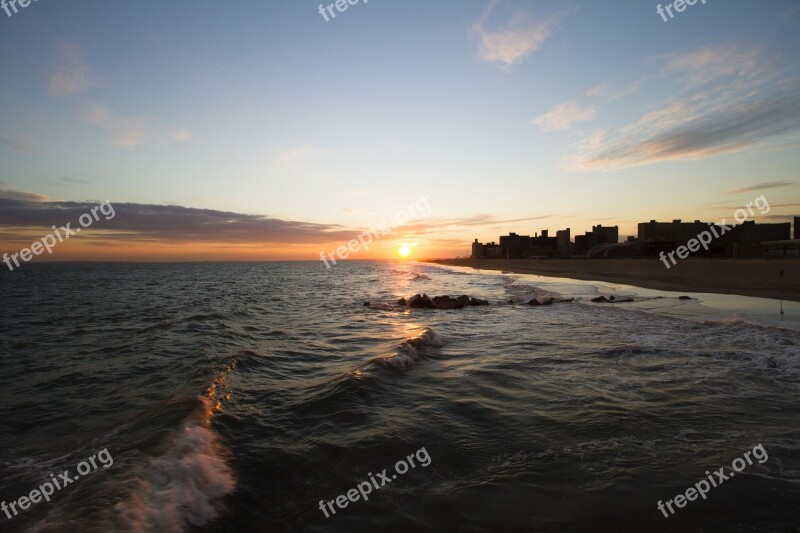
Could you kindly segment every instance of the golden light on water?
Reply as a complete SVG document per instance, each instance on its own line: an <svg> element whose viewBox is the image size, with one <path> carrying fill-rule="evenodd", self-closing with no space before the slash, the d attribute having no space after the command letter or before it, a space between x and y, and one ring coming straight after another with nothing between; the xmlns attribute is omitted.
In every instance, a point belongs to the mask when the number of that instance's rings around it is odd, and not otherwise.
<svg viewBox="0 0 800 533"><path fill-rule="evenodd" d="M405 244L403 244L398 250L398 254L402 257L408 257L412 252L412 251L411 247Z"/></svg>

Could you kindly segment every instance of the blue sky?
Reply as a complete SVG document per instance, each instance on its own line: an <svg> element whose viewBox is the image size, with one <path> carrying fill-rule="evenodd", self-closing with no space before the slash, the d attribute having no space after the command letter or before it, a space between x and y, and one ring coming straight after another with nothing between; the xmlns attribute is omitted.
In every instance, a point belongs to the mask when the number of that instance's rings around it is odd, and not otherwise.
<svg viewBox="0 0 800 533"><path fill-rule="evenodd" d="M507 230L529 233L571 227L574 234L590 230L592 223L619 224L622 234L634 234L636 221L676 218L718 220L762 193L776 206L763 221L775 221L800 212L800 79L800 4L792 0L711 0L691 6L664 23L652 1L372 1L356 4L326 23L316 3L296 0L220 2L37 1L9 18L0 10L0 197L55 202L106 200L119 204L174 205L319 225L319 244L336 242L329 234L386 219L421 196L430 199L431 216L397 235L433 256L465 254L472 236L489 241ZM268 246L281 240L253 235L251 250L268 259Z"/></svg>

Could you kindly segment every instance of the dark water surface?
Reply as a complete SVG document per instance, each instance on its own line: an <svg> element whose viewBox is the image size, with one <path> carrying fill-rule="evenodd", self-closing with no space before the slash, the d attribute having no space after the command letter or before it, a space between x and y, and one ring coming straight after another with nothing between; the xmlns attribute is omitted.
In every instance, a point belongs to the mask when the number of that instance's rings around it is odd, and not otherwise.
<svg viewBox="0 0 800 533"><path fill-rule="evenodd" d="M684 315L587 301L603 289L584 283L559 287L579 301L538 308L521 304L544 291L534 281L506 276L463 273L420 264L342 263L329 272L317 263L32 265L0 275L0 385L3 413L0 419L0 499L11 502L100 451L106 449L114 459L10 520L0 513L1 531L800 531L800 332L741 320L715 320L693 311L699 304L667 296L657 300ZM768 456L664 519L656 502L671 499L744 454L761 442ZM386 470L391 479L396 462L414 453L415 467L326 519L320 506ZM407 309L394 302L419 292L488 298L492 305L449 311Z"/></svg>

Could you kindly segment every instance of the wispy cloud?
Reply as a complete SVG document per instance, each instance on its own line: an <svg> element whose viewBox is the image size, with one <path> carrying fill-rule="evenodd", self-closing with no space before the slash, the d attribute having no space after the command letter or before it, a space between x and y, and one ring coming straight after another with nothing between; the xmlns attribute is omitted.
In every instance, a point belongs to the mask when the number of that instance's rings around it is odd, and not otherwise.
<svg viewBox="0 0 800 533"><path fill-rule="evenodd" d="M731 195L755 191L757 192L762 190L787 187L800 185L800 183L795 183L784 181L774 181L759 183L746 187L727 191L723 194Z"/></svg>
<svg viewBox="0 0 800 533"><path fill-rule="evenodd" d="M37 144L34 140L25 136L14 135L10 136L0 137L0 145L6 146L30 155L37 155L39 152Z"/></svg>
<svg viewBox="0 0 800 533"><path fill-rule="evenodd" d="M590 106L581 104L577 99L575 99L556 105L553 109L542 115L532 120L532 123L540 126L543 131L552 131L567 130L574 124L591 120L596 114L596 109Z"/></svg>
<svg viewBox="0 0 800 533"><path fill-rule="evenodd" d="M662 70L665 76L677 76L683 79L686 85L692 87L698 87L721 78L729 78L729 82L734 82L738 79L742 81L751 80L764 74L765 70L756 50L738 47L722 46L709 46L691 52L676 54L669 54L663 57L666 61Z"/></svg>
<svg viewBox="0 0 800 533"><path fill-rule="evenodd" d="M108 142L112 145L124 147L134 147L149 141L166 142L179 142L187 140L191 137L191 132L183 128L169 130L160 127L158 118L152 115L146 115L138 117L128 117L116 112L104 104L95 103L86 107L80 113L80 117L87 123L99 127L108 133L109 137Z"/></svg>
<svg viewBox="0 0 800 533"><path fill-rule="evenodd" d="M501 227L505 230L509 228L509 225L524 225L527 223L557 217L564 216L559 214L547 214L521 218L499 218L494 215L484 213L467 217L445 218L436 218L417 220L404 225L403 230L409 232L416 232L424 234L431 234L457 232L461 230L477 227L481 227L483 230Z"/></svg>
<svg viewBox="0 0 800 533"><path fill-rule="evenodd" d="M62 42L57 44L56 49L58 56L58 64L53 67L48 78L48 89L51 95L56 96L72 95L83 92L94 87L102 87L107 85L100 77L96 75L91 67L85 63L83 50L76 45Z"/></svg>
<svg viewBox="0 0 800 533"><path fill-rule="evenodd" d="M709 48L690 55L686 58L667 57L664 71L672 76L672 81L690 89L662 106L644 114L634 123L612 130L597 130L579 142L571 161L572 170L607 170L633 167L667 161L704 159L713 156L764 147L779 137L800 131L800 85L794 80L776 80L759 71L761 62L754 61L754 51L720 52L718 48Z"/></svg>
<svg viewBox="0 0 800 533"><path fill-rule="evenodd" d="M274 164L286 171L294 171L298 169L300 165L312 159L322 156L332 154L330 150L321 149L306 145L302 145L289 149L283 151L277 154L273 159Z"/></svg>
<svg viewBox="0 0 800 533"><path fill-rule="evenodd" d="M473 29L479 40L478 56L483 60L492 63L498 63L505 67L515 64L539 49L545 43L555 30L561 15L556 15L544 18L535 18L528 14L519 12L511 17L504 25L500 25L493 29L487 29L489 19L499 0L493 0L489 5L478 22L474 24Z"/></svg>

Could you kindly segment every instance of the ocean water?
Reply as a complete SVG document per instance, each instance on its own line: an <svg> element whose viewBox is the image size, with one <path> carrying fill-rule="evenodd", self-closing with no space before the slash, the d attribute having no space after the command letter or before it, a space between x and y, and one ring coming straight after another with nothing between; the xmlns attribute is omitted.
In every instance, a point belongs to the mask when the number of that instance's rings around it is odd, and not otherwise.
<svg viewBox="0 0 800 533"><path fill-rule="evenodd" d="M800 308L791 302L780 319L775 301L704 295L682 301L674 294L581 282L475 272L413 263L342 262L329 272L318 262L223 264L30 264L13 272L0 272L0 395L0 500L10 503L95 454L106 449L114 464L100 467L9 519L0 513L1 531L214 531L800 531ZM759 445L769 454L665 519L656 502L669 500ZM468 295L489 300L490 306L447 311L402 308L395 301L416 293ZM363 483L374 484L368 497L324 512L319 507ZM635 303L606 305L588 302L598 294L634 295ZM542 307L524 305L529 299L550 294L576 300ZM417 465L393 479L396 463L411 456ZM383 486L372 482L384 468L391 479Z"/></svg>

